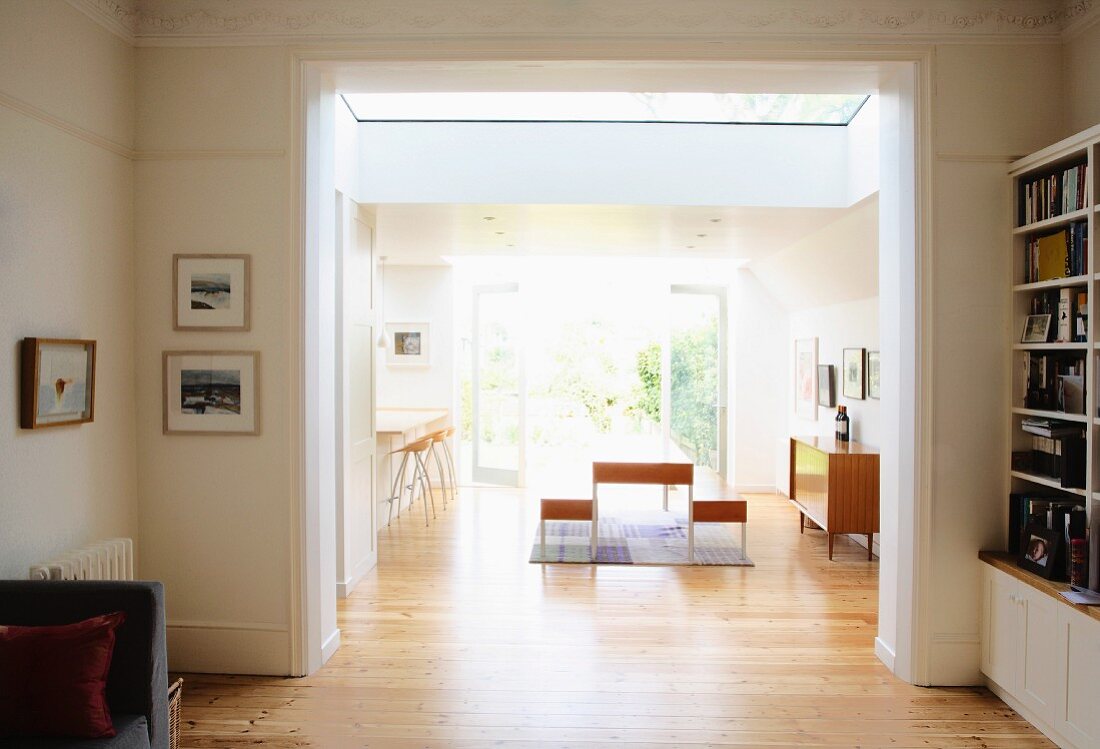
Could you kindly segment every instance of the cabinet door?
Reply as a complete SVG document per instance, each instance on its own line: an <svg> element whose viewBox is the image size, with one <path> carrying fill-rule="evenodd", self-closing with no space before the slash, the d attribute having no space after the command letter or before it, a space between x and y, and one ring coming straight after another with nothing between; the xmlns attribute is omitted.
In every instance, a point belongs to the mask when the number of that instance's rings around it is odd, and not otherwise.
<svg viewBox="0 0 1100 749"><path fill-rule="evenodd" d="M993 681L1008 691L1015 690L1016 665L1019 658L1019 648L1016 643L1019 613L1016 594L1017 584L1015 579L987 565L983 565L983 590L981 654L981 670Z"/></svg>
<svg viewBox="0 0 1100 749"><path fill-rule="evenodd" d="M1064 710L1059 710L1055 723L1056 730L1080 747L1100 747L1100 622L1064 606L1060 606L1060 628L1063 639L1063 649L1060 655L1068 664Z"/></svg>
<svg viewBox="0 0 1100 749"><path fill-rule="evenodd" d="M1016 693L1023 704L1032 710L1037 717L1049 724L1053 724L1063 698L1065 667L1064 653L1059 653L1058 609L1061 605L1046 594L1022 584L1017 587L1017 599L1021 607L1022 647L1017 674Z"/></svg>

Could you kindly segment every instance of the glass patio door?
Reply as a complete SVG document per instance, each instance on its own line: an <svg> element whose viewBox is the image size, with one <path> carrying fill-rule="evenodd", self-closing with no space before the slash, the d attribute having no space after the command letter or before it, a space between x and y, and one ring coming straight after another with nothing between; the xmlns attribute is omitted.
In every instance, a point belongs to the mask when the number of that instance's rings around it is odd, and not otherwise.
<svg viewBox="0 0 1100 749"><path fill-rule="evenodd" d="M525 410L525 393L522 350L520 344L520 323L522 314L517 283L473 287L472 342L472 478L474 482L506 486L521 486L523 482Z"/></svg>
<svg viewBox="0 0 1100 749"><path fill-rule="evenodd" d="M695 465L708 468L725 478L727 474L727 395L728 391L726 290L721 287L673 285L671 289L667 405L667 435L673 446L692 460Z"/></svg>

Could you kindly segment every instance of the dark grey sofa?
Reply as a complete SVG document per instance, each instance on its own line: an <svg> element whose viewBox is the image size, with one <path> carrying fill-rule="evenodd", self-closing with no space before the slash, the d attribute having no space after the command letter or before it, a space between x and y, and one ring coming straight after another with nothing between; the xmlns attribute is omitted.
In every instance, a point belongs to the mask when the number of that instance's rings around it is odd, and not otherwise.
<svg viewBox="0 0 1100 749"><path fill-rule="evenodd" d="M76 749L169 749L169 740L164 606L162 585L158 582L58 581L0 580L0 625L51 625L71 623L102 614L124 610L127 619L116 631L116 644L107 683L107 696L117 734L114 738L97 740L0 738L0 749L57 749L72 747Z"/></svg>

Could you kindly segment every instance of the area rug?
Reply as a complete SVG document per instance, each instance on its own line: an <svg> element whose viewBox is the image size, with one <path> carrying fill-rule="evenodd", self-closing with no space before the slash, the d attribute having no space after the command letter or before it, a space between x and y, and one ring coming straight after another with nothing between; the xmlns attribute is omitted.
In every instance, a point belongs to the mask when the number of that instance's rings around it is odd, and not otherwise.
<svg viewBox="0 0 1100 749"><path fill-rule="evenodd" d="M631 565L688 565L687 520L671 513L652 511L600 517L596 563ZM534 542L529 562L534 563L592 564L590 549L590 523L574 521L547 521L546 559L541 557L539 529L536 525ZM740 547L740 527L698 522L695 526L695 565L755 566Z"/></svg>

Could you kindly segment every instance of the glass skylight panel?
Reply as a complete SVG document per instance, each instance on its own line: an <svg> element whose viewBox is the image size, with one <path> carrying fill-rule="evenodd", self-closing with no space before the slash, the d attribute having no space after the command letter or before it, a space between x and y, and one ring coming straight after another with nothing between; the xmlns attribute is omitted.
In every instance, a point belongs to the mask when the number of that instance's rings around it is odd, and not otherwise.
<svg viewBox="0 0 1100 749"><path fill-rule="evenodd" d="M828 94L651 93L595 92L471 92L467 93L397 93L345 94L344 98L356 118L361 121L518 122L655 122L678 123L847 125L867 99L867 95Z"/></svg>

